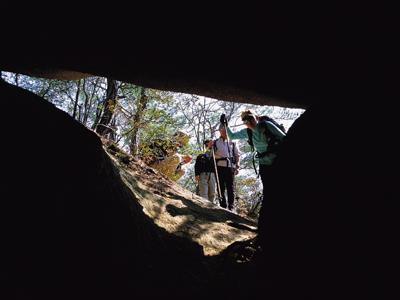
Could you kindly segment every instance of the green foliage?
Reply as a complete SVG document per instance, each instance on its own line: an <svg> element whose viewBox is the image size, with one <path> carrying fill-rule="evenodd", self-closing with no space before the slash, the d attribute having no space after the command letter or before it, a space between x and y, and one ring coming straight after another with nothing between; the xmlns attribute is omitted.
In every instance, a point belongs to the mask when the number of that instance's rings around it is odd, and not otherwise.
<svg viewBox="0 0 400 300"><path fill-rule="evenodd" d="M158 138L148 139L139 144L139 153L140 157L145 158L150 157L152 158L148 161L149 163L153 161L153 159L161 159L166 156L175 153L177 149L175 143L171 137L162 139Z"/></svg>
<svg viewBox="0 0 400 300"><path fill-rule="evenodd" d="M131 145L133 137L138 139L135 141L140 147L142 153L146 153L148 146L152 141L169 139L177 129L179 122L172 112L168 109L173 98L171 93L167 92L150 89L146 89L130 84L125 83L121 85L121 92L122 96L119 104L123 113L119 125L122 142L127 147ZM145 99L141 97L146 97Z"/></svg>

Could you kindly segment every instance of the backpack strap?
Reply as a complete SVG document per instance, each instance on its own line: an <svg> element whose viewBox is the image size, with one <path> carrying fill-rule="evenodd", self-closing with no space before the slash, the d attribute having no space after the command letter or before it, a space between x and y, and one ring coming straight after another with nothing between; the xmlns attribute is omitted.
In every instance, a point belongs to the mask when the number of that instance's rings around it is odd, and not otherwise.
<svg viewBox="0 0 400 300"><path fill-rule="evenodd" d="M251 151L254 152L253 136L253 133L251 129L249 128L247 128L248 142L251 148Z"/></svg>
<svg viewBox="0 0 400 300"><path fill-rule="evenodd" d="M255 161L255 157L257 154L255 151L252 156L252 161L254 170L257 176L257 179L259 175L257 171Z"/></svg>
<svg viewBox="0 0 400 300"><path fill-rule="evenodd" d="M253 140L253 131L249 128L247 128L248 142L251 148L251 150L253 153L252 158L252 162L254 170L257 176L259 175L257 171L255 161L255 157L257 153L255 152Z"/></svg>

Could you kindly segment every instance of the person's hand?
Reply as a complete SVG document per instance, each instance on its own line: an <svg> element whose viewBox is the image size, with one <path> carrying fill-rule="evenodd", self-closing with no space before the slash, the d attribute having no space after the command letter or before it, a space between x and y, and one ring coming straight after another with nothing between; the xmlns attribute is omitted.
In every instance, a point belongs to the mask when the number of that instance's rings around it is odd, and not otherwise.
<svg viewBox="0 0 400 300"><path fill-rule="evenodd" d="M195 179L198 183L200 179L200 176L198 174L196 177L195 175Z"/></svg>
<svg viewBox="0 0 400 300"><path fill-rule="evenodd" d="M239 167L236 167L234 173L234 175L238 175L239 171Z"/></svg>

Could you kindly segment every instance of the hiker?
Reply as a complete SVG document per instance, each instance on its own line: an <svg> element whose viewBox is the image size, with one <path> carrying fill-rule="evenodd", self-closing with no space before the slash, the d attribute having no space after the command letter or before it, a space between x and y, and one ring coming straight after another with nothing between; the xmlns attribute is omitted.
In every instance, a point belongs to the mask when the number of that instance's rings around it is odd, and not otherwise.
<svg viewBox="0 0 400 300"><path fill-rule="evenodd" d="M214 141L214 150L219 182L220 192L221 193L219 201L221 207L226 208L233 211L234 205L234 176L238 174L240 166L240 153L236 144L228 140L227 133L225 129L225 124L219 123L219 129L220 137ZM226 202L225 191L227 189L227 197L228 202Z"/></svg>
<svg viewBox="0 0 400 300"><path fill-rule="evenodd" d="M194 168L195 170L195 179L198 184L198 195L209 200L210 202L214 203L216 187L215 167L213 157L213 140L209 139L204 141L204 145L206 149L205 153L201 154L197 156Z"/></svg>
<svg viewBox="0 0 400 300"><path fill-rule="evenodd" d="M232 132L230 128L227 125L226 119L221 116L221 123L225 124L228 137L232 139L247 139L252 149L256 150L256 158L258 158L259 164L259 173L263 186L263 199L265 199L265 194L264 192L266 187L271 166L277 156L277 148L278 146L285 136L284 131L279 127L281 126L267 116L263 117L257 116L252 110L246 110L241 113L241 118L247 128L241 130L237 132Z"/></svg>
<svg viewBox="0 0 400 300"><path fill-rule="evenodd" d="M171 180L176 181L184 175L185 171L182 167L187 164L192 160L191 156L187 154L183 155L177 153L178 149L179 149L187 145L189 140L189 135L188 135L182 131L178 131L173 135L172 139L167 139L163 140L159 139L154 141L150 143L147 150L148 154L144 156L143 160L150 166L158 170L165 175Z"/></svg>

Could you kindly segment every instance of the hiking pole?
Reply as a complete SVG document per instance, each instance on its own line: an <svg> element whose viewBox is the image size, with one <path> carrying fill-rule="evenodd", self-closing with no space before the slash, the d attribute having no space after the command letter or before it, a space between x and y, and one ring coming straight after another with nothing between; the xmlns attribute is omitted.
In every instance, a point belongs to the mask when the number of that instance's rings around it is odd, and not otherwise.
<svg viewBox="0 0 400 300"><path fill-rule="evenodd" d="M215 173L217 184L218 200L219 204L221 204L222 196L220 186L218 172L215 158L214 145L212 147L212 153L214 165Z"/></svg>
<svg viewBox="0 0 400 300"><path fill-rule="evenodd" d="M232 156L231 157L231 153L229 145L229 137L227 131L227 122L225 114L222 114L220 118L220 121L224 126L225 131L226 135L228 155L229 156L228 158L227 167L229 167L229 164L232 164L231 160L230 160Z"/></svg>
<svg viewBox="0 0 400 300"><path fill-rule="evenodd" d="M222 122L224 126L226 136L226 140L228 153L227 167L231 169L232 181L233 185L232 186L233 192L235 195L236 191L235 170L235 167L233 163L234 161L234 149L231 150L230 145L230 140L228 135L227 126L227 122L225 114L221 114L220 122ZM233 203L232 204L232 209L235 202L232 198ZM234 147L233 143L231 147ZM230 204L228 204L229 208Z"/></svg>

